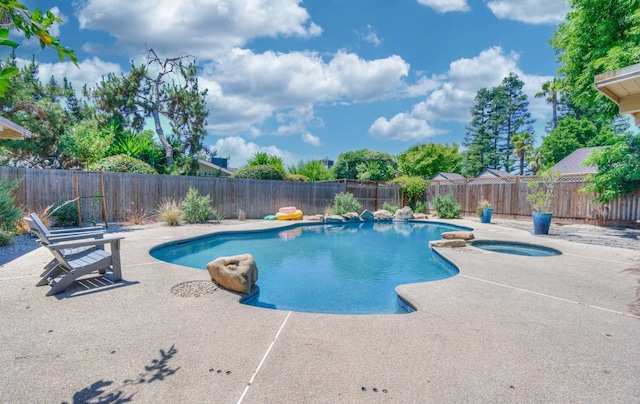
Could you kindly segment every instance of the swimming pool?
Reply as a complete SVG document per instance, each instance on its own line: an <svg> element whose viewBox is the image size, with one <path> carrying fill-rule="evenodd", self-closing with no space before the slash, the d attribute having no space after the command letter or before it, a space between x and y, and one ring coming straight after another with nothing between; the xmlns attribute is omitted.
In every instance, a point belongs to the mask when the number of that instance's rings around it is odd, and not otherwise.
<svg viewBox="0 0 640 404"><path fill-rule="evenodd" d="M461 227L440 223L396 222L379 223L368 222L355 224L335 225L304 225L274 230L238 233L222 233L184 242L175 242L153 249L150 254L157 259L185 266L206 270L206 264L217 257L248 253L253 255L259 270L258 280L259 294L244 303L262 307L294 311L349 314L406 313L395 292L395 287L402 284L440 280L456 275L459 270L427 246L430 240L440 239L442 232L461 229Z"/></svg>

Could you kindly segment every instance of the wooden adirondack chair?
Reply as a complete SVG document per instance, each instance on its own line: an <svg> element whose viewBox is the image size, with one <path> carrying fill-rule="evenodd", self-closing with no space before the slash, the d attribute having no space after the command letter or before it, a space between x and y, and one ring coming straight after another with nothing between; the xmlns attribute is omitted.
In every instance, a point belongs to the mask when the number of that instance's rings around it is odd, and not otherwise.
<svg viewBox="0 0 640 404"><path fill-rule="evenodd" d="M39 239L37 243L44 246L57 242L86 239L98 239L103 238L106 231L103 227L95 227L55 230L50 230L42 223L37 214L31 213L29 218L24 218L31 230ZM68 248L60 252L69 259L75 255L83 254L96 249L103 249L103 245ZM54 267L59 263L54 259L45 266L44 271L40 276L43 277Z"/></svg>
<svg viewBox="0 0 640 404"><path fill-rule="evenodd" d="M51 252L55 258L54 263L45 272L36 286L42 286L48 284L52 287L46 296L54 295L63 291L76 280L85 275L95 272L103 274L111 270L114 282L122 281L120 255L120 240L125 238L121 236L115 237L89 238L85 236L83 239L67 240L56 239L52 242L47 242L41 239L40 244ZM94 246L93 250L69 254L69 251ZM38 228L30 218L24 218L32 229ZM103 245L110 244L110 252L95 247Z"/></svg>

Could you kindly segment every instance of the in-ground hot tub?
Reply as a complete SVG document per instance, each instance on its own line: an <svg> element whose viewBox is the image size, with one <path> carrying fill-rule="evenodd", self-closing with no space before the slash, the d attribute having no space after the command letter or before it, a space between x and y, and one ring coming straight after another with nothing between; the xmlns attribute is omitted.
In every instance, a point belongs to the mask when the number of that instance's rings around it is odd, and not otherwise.
<svg viewBox="0 0 640 404"><path fill-rule="evenodd" d="M548 247L532 244L507 241L491 240L479 240L472 243L472 246L485 250L500 253L536 257L545 257L561 255L562 253L555 249Z"/></svg>

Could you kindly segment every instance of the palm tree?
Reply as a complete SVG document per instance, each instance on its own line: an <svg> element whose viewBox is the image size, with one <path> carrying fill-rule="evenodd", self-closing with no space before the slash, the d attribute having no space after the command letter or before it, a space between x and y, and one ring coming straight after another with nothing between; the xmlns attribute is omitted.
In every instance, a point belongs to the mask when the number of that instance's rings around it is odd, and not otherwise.
<svg viewBox="0 0 640 404"><path fill-rule="evenodd" d="M533 150L533 136L529 131L513 135L512 140L513 148L514 146L513 152L517 157L519 161L519 174L520 176L524 175L524 170L527 154L529 152Z"/></svg>
<svg viewBox="0 0 640 404"><path fill-rule="evenodd" d="M553 80L545 82L542 86L540 91L535 94L535 97L546 97L546 101L552 105L552 130L558 126L558 94L557 90L559 86L559 82L554 78Z"/></svg>

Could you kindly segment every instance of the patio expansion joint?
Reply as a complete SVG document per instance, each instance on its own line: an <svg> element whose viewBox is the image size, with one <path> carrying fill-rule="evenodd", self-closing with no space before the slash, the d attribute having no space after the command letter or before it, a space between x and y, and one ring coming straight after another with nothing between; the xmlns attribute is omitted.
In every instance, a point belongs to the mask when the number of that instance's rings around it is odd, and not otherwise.
<svg viewBox="0 0 640 404"><path fill-rule="evenodd" d="M282 323L274 338L268 348L254 372L237 403L237 404L241 404L248 391L260 370L270 353L272 349L279 337L286 324L292 313L290 310Z"/></svg>
<svg viewBox="0 0 640 404"><path fill-rule="evenodd" d="M560 301L564 302L583 306L619 315L640 319L640 316L628 313L626 313L589 304L546 294L505 284L474 277L468 275L458 274L458 276L465 278L482 282L489 284L511 289L535 295Z"/></svg>

